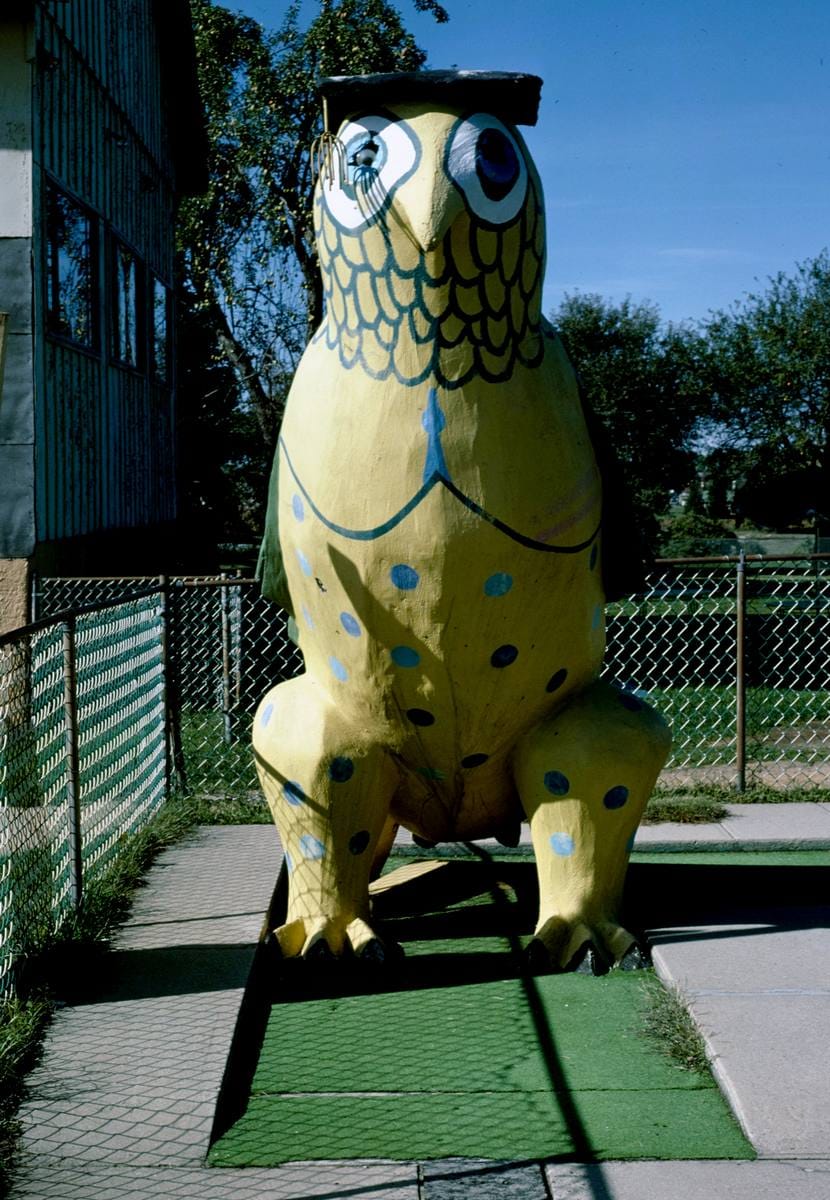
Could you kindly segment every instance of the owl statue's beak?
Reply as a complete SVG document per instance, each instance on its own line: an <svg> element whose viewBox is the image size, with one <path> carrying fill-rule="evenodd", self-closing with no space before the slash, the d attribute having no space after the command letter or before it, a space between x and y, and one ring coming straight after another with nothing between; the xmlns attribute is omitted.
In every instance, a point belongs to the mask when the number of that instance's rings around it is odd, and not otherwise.
<svg viewBox="0 0 830 1200"><path fill-rule="evenodd" d="M421 170L398 191L393 200L391 211L393 219L397 219L408 234L424 253L432 251L443 239L453 222L464 208L462 196L449 180L440 165L436 164L435 170Z"/></svg>

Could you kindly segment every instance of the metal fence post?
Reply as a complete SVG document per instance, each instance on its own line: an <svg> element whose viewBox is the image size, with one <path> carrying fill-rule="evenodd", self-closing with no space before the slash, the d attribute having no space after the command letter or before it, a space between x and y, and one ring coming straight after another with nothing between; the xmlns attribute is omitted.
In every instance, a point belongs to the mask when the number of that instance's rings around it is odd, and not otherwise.
<svg viewBox="0 0 830 1200"><path fill-rule="evenodd" d="M226 744L231 744L233 740L232 715L231 708L231 637L228 586L226 586L227 574L223 572L220 577L223 581L220 592L221 637L222 653L222 709L223 731L224 740Z"/></svg>
<svg viewBox="0 0 830 1200"><path fill-rule="evenodd" d="M165 794L168 798L174 786L180 790L186 790L186 779L181 731L181 707L176 675L176 656L173 643L174 594L171 590L169 577L159 576L161 623L161 642L165 743Z"/></svg>
<svg viewBox="0 0 830 1200"><path fill-rule="evenodd" d="M78 746L77 691L76 651L75 641L76 623L74 615L61 622L63 646L64 722L66 786L67 812L70 849L69 871L71 896L76 907L81 904L83 890L83 868L79 761Z"/></svg>
<svg viewBox="0 0 830 1200"><path fill-rule="evenodd" d="M166 574L158 577L159 591L161 657L162 669L162 696L164 731L165 779L165 799L169 798L172 790L173 770L173 738L169 678L170 673L168 585L168 580Z"/></svg>
<svg viewBox="0 0 830 1200"><path fill-rule="evenodd" d="M746 787L746 663L745 659L746 639L746 566L745 553L741 550L737 566L736 595L736 791L743 793Z"/></svg>

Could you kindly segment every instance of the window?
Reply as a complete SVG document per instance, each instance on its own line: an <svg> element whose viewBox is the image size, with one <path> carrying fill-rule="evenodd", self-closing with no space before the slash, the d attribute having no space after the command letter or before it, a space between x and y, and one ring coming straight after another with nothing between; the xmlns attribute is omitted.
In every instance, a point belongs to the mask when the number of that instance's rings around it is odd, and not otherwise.
<svg viewBox="0 0 830 1200"><path fill-rule="evenodd" d="M150 345L153 376L158 383L169 383L169 350L170 306L169 291L159 279L153 276L151 294L151 338Z"/></svg>
<svg viewBox="0 0 830 1200"><path fill-rule="evenodd" d="M94 348L97 341L96 313L94 303L97 293L97 225L92 215L49 181L46 192L46 238L47 328L49 332L80 346Z"/></svg>
<svg viewBox="0 0 830 1200"><path fill-rule="evenodd" d="M140 367L140 263L133 251L117 239L113 239L113 322L112 333L113 339L112 356L119 364L137 369Z"/></svg>

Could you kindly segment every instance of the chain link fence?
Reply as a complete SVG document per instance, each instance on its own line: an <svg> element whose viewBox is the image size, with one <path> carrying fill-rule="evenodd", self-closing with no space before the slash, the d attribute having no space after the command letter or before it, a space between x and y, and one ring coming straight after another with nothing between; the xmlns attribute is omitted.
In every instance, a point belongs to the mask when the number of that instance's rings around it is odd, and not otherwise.
<svg viewBox="0 0 830 1200"><path fill-rule="evenodd" d="M141 827L163 802L167 791L167 719L163 592L153 592L99 608L82 610L45 620L0 638L0 996L15 989L15 963L24 963L34 947L42 945L80 898L85 885L112 864L123 838Z"/></svg>
<svg viewBox="0 0 830 1200"><path fill-rule="evenodd" d="M608 606L606 676L621 686L645 694L665 715L673 727L673 751L659 782L684 787L702 783L734 784L741 791L748 786L830 788L830 555L797 558L665 562L650 574L643 594Z"/></svg>
<svg viewBox="0 0 830 1200"><path fill-rule="evenodd" d="M608 606L605 678L649 698L671 722L675 744L660 782L671 787L718 782L737 786L830 787L830 555L661 561L650 574L642 594ZM254 580L223 577L219 579L178 579L169 583L172 675L179 734L177 766L188 789L208 796L255 792L257 785L249 747L250 724L257 704L267 688L302 671L302 655L287 635L285 615L262 598ZM115 596L150 580L42 579L37 592L41 612Z"/></svg>
<svg viewBox="0 0 830 1200"><path fill-rule="evenodd" d="M14 962L62 920L88 881L112 862L124 837L142 826L163 801L172 783L202 797L258 793L249 739L253 712L268 687L303 670L302 656L287 634L285 615L262 598L255 580L222 577L210 579L40 579L34 591L37 622L0 639L0 995L14 987ZM678 561L658 564L641 594L609 606L605 678L656 703L672 724L675 745L660 782L681 788L709 782L783 789L830 788L830 554L800 558Z"/></svg>

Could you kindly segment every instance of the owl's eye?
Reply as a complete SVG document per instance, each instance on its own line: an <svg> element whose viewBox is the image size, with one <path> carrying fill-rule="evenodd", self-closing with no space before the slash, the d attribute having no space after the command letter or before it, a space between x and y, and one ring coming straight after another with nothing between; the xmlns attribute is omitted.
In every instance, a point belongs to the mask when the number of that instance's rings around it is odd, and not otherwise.
<svg viewBox="0 0 830 1200"><path fill-rule="evenodd" d="M341 129L338 136L344 147L345 178L321 185L320 193L324 204L335 221L350 231L354 231L374 220L386 205L394 189L410 175L417 165L418 150L405 124L379 116L366 116L347 122Z"/></svg>
<svg viewBox="0 0 830 1200"><path fill-rule="evenodd" d="M490 199L497 201L504 199L508 194L518 179L520 170L518 156L512 143L499 129L489 128L483 130L479 135L476 146L476 171L484 193Z"/></svg>
<svg viewBox="0 0 830 1200"><path fill-rule="evenodd" d="M468 205L477 217L493 224L503 224L515 217L523 204L527 186L527 168L521 149L508 129L495 117L485 114L476 114L458 122L450 138L446 159L446 168L450 177L464 195Z"/></svg>
<svg viewBox="0 0 830 1200"><path fill-rule="evenodd" d="M380 144L371 132L367 140L359 139L360 143L348 160L348 164L353 168L353 177L361 170L374 167L380 153Z"/></svg>

